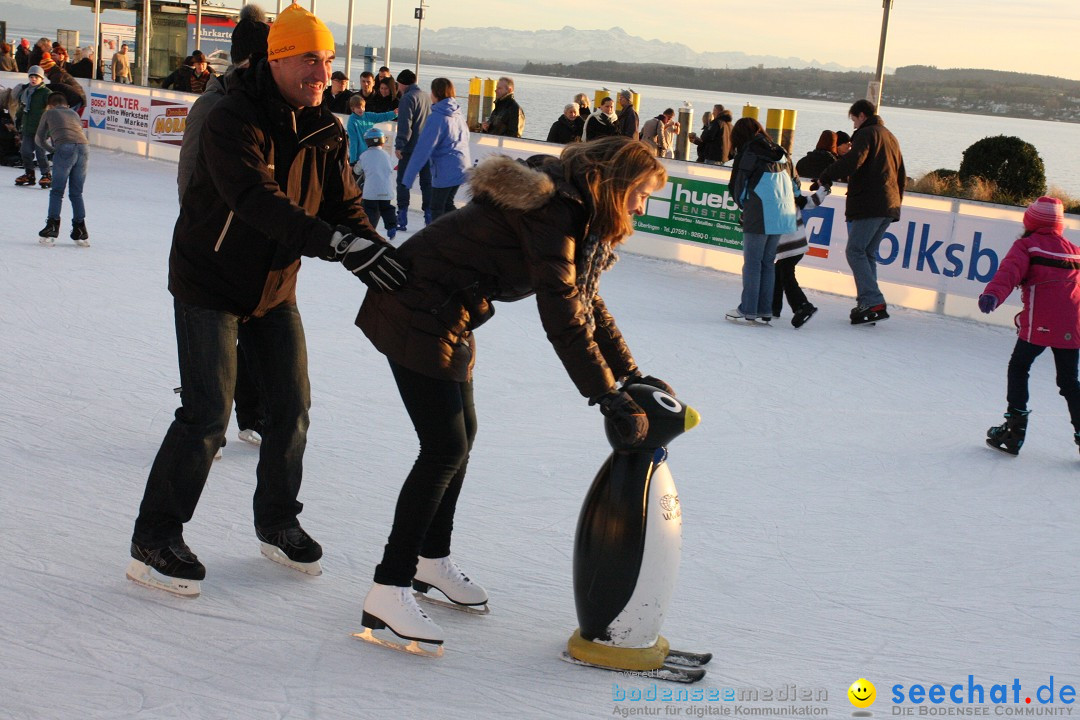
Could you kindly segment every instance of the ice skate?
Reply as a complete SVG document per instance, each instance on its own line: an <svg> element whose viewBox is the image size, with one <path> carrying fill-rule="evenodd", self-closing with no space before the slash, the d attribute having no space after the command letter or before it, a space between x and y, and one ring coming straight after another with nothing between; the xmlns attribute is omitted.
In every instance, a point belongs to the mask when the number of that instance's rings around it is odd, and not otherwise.
<svg viewBox="0 0 1080 720"><path fill-rule="evenodd" d="M402 232L407 232L407 225L408 213L407 209L398 209L397 214L397 229Z"/></svg>
<svg viewBox="0 0 1080 720"><path fill-rule="evenodd" d="M738 324L753 326L759 325L755 318L748 317L741 312L738 308L728 311L725 315L725 319L731 322ZM768 323L759 323L763 325Z"/></svg>
<svg viewBox="0 0 1080 720"><path fill-rule="evenodd" d="M39 238L38 242L42 245L48 247L54 246L55 240L58 236L60 222L59 218L47 218L47 222L44 228L39 231Z"/></svg>
<svg viewBox="0 0 1080 720"><path fill-rule="evenodd" d="M374 583L364 601L362 619L363 631L352 636L370 643L402 652L436 658L443 656L443 631L424 612L417 603L410 588ZM411 642L401 643L385 637L376 636L372 631L387 629L399 638Z"/></svg>
<svg viewBox="0 0 1080 720"><path fill-rule="evenodd" d="M986 443L991 447L1014 456L1018 455L1025 440L1029 411L1009 407L1004 415L1006 422L1000 425L992 427L988 430Z"/></svg>
<svg viewBox="0 0 1080 720"><path fill-rule="evenodd" d="M47 189L51 188L52 182L51 173L45 172L37 183L43 189Z"/></svg>
<svg viewBox="0 0 1080 720"><path fill-rule="evenodd" d="M322 547L304 531L298 524L279 530L267 533L257 531L257 536L261 543L261 551L264 556L273 561L306 574L317 576L323 574L319 560L322 556Z"/></svg>
<svg viewBox="0 0 1080 720"><path fill-rule="evenodd" d="M70 237L79 247L90 247L88 232L84 221L73 221Z"/></svg>
<svg viewBox="0 0 1080 720"><path fill-rule="evenodd" d="M432 604L479 615L489 615L488 596L484 588L471 580L456 564L450 556L440 558L419 558L416 574L412 586L417 591L416 597ZM445 596L445 600L426 594L433 588Z"/></svg>
<svg viewBox="0 0 1080 720"><path fill-rule="evenodd" d="M132 542L130 551L132 558L125 575L131 580L147 587L164 590L177 595L188 597L197 597L201 591L200 581L205 578L205 568L184 542L180 540L166 547L157 549L148 549Z"/></svg>
<svg viewBox="0 0 1080 720"><path fill-rule="evenodd" d="M34 170L29 170L22 175L16 178L14 182L16 186L32 186L36 184L36 174Z"/></svg>
<svg viewBox="0 0 1080 720"><path fill-rule="evenodd" d="M871 307L857 307L852 310L850 317L851 325L873 325L877 322L885 320L889 318L885 302Z"/></svg>
<svg viewBox="0 0 1080 720"><path fill-rule="evenodd" d="M259 433L253 429L241 429L238 434L238 439L244 442L257 446L261 446L261 437Z"/></svg>
<svg viewBox="0 0 1080 720"><path fill-rule="evenodd" d="M807 322L817 311L817 307L808 302L797 308L791 321L792 327L799 328Z"/></svg>

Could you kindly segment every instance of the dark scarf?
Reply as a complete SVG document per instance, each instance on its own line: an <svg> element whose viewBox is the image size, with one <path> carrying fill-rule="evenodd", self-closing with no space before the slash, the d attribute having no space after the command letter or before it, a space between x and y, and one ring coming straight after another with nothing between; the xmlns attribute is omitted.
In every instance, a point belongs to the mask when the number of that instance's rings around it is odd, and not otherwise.
<svg viewBox="0 0 1080 720"><path fill-rule="evenodd" d="M586 325L591 332L595 327L594 306L594 299L598 293L600 274L613 266L619 258L609 243L602 242L598 234L590 233L582 243L578 245L576 265L576 283L585 313Z"/></svg>

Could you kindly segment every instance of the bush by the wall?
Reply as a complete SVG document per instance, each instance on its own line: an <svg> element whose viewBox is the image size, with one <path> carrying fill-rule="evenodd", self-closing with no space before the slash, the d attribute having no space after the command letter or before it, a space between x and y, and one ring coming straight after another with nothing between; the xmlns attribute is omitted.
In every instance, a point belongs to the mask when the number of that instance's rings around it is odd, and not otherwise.
<svg viewBox="0 0 1080 720"><path fill-rule="evenodd" d="M959 172L959 178L966 183L975 178L981 178L994 184L1000 191L1018 204L1024 204L1046 193L1046 181L1044 164L1034 146L1014 136L997 136L982 139L965 150Z"/></svg>

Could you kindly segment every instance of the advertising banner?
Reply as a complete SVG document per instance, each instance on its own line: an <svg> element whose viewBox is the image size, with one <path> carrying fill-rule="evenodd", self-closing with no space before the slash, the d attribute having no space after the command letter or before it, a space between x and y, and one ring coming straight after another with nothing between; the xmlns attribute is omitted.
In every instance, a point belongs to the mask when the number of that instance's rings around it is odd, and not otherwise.
<svg viewBox="0 0 1080 720"><path fill-rule="evenodd" d="M152 99L149 114L149 127L148 134L151 141L172 145L179 147L182 143L189 107L186 103L181 103L157 99Z"/></svg>
<svg viewBox="0 0 1080 720"><path fill-rule="evenodd" d="M195 14L188 14L187 19L187 54L191 54L194 50L199 49L205 54L212 69L219 74L226 71L230 64L231 36L236 23L232 17L215 17L204 14L202 18L201 31L201 36L196 39L196 30L197 26Z"/></svg>
<svg viewBox="0 0 1080 720"><path fill-rule="evenodd" d="M937 210L919 207L917 198L906 198L899 221L890 225L878 250L878 276L881 280L968 297L978 296L1022 230L1018 213L1015 220L964 214L964 207ZM741 214L731 197L726 182L680 176L673 171L666 186L649 198L645 215L634 218L635 231L677 240L738 252L742 250ZM804 215L810 248L802 265L846 273L850 272L844 254L847 238L844 196L829 196L823 205ZM1076 242L1080 241L1073 232L1066 232Z"/></svg>
<svg viewBox="0 0 1080 720"><path fill-rule="evenodd" d="M90 103L89 124L92 129L103 130L132 137L141 140L147 140L151 102L148 97L142 97L116 92L104 92L92 91L90 95Z"/></svg>

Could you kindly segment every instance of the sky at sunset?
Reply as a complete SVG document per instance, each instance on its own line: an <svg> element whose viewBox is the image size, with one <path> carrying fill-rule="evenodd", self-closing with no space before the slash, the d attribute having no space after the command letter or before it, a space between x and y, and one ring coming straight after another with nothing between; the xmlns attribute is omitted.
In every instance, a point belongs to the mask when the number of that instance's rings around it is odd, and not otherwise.
<svg viewBox="0 0 1080 720"><path fill-rule="evenodd" d="M883 13L882 0L831 0L827 2L705 2L659 3L654 1L586 2L579 0L430 0L424 26L430 28L491 26L525 30L552 29L570 26L580 29L605 29L617 26L631 34L650 39L682 43L698 51L731 51L794 57L855 67L876 65ZM1019 71L1080 79L1080 49L1076 48L1080 24L1080 0L1031 0L1021 3L1004 0L895 0L890 16L885 62L888 67L917 64ZM383 0L356 0L354 15L356 24L385 24L387 5ZM346 24L349 0L317 0L316 13L325 20ZM393 23L411 25L418 0L393 0ZM66 8L68 0L38 0L43 7ZM392 44L414 44L414 37L393 37ZM265 9L276 10L278 0L262 0ZM223 4L239 6L241 0L226 0Z"/></svg>

